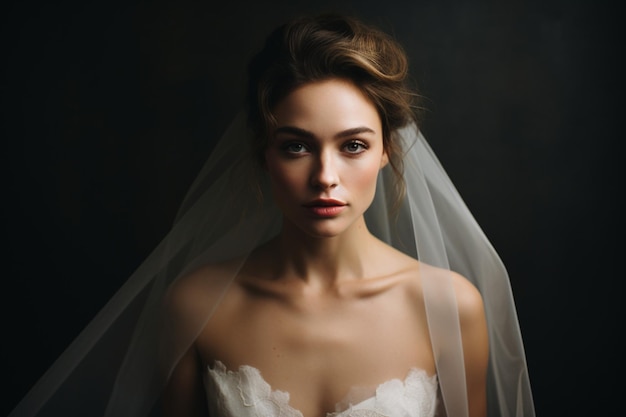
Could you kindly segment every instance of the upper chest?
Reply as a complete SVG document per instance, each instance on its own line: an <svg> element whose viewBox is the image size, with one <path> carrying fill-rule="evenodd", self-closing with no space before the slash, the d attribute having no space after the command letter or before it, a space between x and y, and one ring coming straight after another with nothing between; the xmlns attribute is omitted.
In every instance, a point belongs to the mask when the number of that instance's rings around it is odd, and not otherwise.
<svg viewBox="0 0 626 417"><path fill-rule="evenodd" d="M291 393L293 402L301 409L311 409L329 407L337 403L354 387L377 387L381 382L396 378L403 379L411 367L423 369L430 374L434 374L434 365L426 323L419 304L399 288L370 296L344 299L320 298L281 299L236 288L226 295L221 305L198 338L197 347L205 364L210 365L216 360L223 362L228 369L237 369L243 365L249 365L261 370L271 387Z"/></svg>
<svg viewBox="0 0 626 417"><path fill-rule="evenodd" d="M304 352L310 350L323 352L327 350L372 350L379 345L396 346L395 351L405 346L412 348L418 345L429 336L422 302L401 286L361 296L351 296L308 294L299 293L286 295L260 291L252 291L248 288L236 285L226 295L220 306L205 327L200 339L207 348L219 353L222 346L231 351L239 346L244 350L260 350L264 347L298 350Z"/></svg>

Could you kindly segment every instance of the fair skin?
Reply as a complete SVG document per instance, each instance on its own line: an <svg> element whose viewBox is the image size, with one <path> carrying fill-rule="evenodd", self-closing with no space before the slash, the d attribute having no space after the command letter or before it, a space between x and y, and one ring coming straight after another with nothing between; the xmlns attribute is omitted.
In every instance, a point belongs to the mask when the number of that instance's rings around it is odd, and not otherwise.
<svg viewBox="0 0 626 417"><path fill-rule="evenodd" d="M206 402L201 379L202 372L218 360L232 371L245 364L257 368L273 389L289 392L291 406L301 411L304 417L318 417L332 411L353 387L366 387L371 394L378 385L393 378L404 379L411 368L424 369L430 376L436 372L423 303L420 273L426 266L383 243L368 231L363 215L373 199L378 171L388 162L383 143L380 117L372 104L355 85L339 78L305 84L294 90L274 108L277 123L265 154L265 167L271 180L274 200L283 213L283 226L279 235L253 252L209 321L174 371L165 394L165 415L207 416ZM451 272L457 298L462 333L470 417L485 416L485 384L488 350L486 327L481 297L476 289L460 275ZM208 304L202 296L207 277L218 273L215 266L205 266L181 281L172 293L174 306L185 304L183 315L194 314L194 307ZM451 274L432 267L426 267L434 273Z"/></svg>

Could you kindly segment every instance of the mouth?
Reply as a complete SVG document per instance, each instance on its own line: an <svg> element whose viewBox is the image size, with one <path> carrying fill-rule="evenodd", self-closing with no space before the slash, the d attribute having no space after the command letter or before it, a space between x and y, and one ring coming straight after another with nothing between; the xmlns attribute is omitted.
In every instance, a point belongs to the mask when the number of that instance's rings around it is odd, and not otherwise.
<svg viewBox="0 0 626 417"><path fill-rule="evenodd" d="M313 207L338 207L344 206L348 205L344 202L340 200L332 199L317 199L303 205L308 208Z"/></svg>
<svg viewBox="0 0 626 417"><path fill-rule="evenodd" d="M303 205L304 207L308 209L310 213L316 217L320 217L325 218L338 216L347 206L347 203L340 200L332 199L317 199Z"/></svg>

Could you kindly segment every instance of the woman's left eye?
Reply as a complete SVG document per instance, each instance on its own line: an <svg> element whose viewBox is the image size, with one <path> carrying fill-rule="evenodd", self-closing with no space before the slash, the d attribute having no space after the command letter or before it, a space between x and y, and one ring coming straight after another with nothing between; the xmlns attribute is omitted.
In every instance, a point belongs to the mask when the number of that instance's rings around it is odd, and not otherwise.
<svg viewBox="0 0 626 417"><path fill-rule="evenodd" d="M358 141L352 141L345 144L344 148L348 153L355 154L361 153L367 149L367 145L362 142Z"/></svg>

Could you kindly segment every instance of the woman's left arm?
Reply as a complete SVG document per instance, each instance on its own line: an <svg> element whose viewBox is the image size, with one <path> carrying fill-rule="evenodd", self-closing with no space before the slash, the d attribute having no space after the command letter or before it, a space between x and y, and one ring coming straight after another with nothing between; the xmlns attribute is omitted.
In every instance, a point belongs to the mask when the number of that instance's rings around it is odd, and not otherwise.
<svg viewBox="0 0 626 417"><path fill-rule="evenodd" d="M487 408L486 393L486 384L489 350L488 333L482 297L478 290L462 276L458 275L455 279L455 285L459 314L464 355L469 413L469 417L485 417Z"/></svg>

